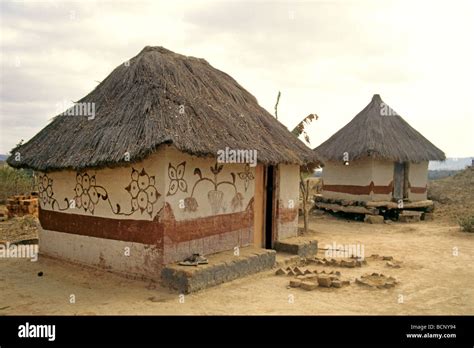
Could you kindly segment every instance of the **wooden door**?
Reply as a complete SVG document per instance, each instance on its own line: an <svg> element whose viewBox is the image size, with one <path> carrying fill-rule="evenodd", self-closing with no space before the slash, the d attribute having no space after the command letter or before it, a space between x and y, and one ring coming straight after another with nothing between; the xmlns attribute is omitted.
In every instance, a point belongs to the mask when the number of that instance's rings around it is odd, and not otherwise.
<svg viewBox="0 0 474 348"><path fill-rule="evenodd" d="M395 162L394 168L393 189L393 198L397 200L403 199L408 197L408 164L406 163Z"/></svg>
<svg viewBox="0 0 474 348"><path fill-rule="evenodd" d="M261 164L257 164L255 171L255 181L254 204L254 246L259 247L264 247L264 183L264 166Z"/></svg>

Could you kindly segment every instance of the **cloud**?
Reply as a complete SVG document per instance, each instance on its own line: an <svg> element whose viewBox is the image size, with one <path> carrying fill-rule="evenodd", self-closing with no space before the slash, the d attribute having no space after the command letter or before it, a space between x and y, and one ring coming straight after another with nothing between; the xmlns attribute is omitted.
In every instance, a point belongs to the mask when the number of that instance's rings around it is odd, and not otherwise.
<svg viewBox="0 0 474 348"><path fill-rule="evenodd" d="M19 2L1 2L0 66L1 70L0 94L1 130L0 154L7 152L22 138L27 140L44 127L57 112L58 104L79 99L88 93L118 65L137 54L145 45L161 45L180 53L205 58L213 66L231 75L257 98L262 106L272 113L278 90L283 91L279 112L281 122L291 128L309 113L316 113L321 117L310 130L312 146L316 146L344 125L370 101L372 94L378 93L411 124L451 156L472 156L472 124L473 112L467 105L474 82L474 48L469 43L473 35L472 19L473 5L468 1L458 1L455 6L448 1L251 1L105 1ZM450 135L443 132L447 127L447 117L457 120L449 125Z"/></svg>

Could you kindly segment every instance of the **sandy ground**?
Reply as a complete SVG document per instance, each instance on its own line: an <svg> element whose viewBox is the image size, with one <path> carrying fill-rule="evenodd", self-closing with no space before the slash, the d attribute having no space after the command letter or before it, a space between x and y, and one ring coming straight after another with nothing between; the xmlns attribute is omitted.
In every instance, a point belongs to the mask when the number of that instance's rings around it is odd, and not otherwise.
<svg viewBox="0 0 474 348"><path fill-rule="evenodd" d="M369 261L367 266L352 269L323 267L317 269L340 270L343 277L353 279L367 272L379 272L396 277L401 282L393 289L368 289L356 284L343 288L318 288L311 292L288 288L289 277L274 276L274 271L265 272L237 280L184 297L184 304L179 295L149 282L126 279L110 273L83 268L43 257L37 262L21 259L0 259L0 315L27 314L62 314L83 315L106 314L114 315L127 314L163 315L198 314L230 315L235 314L335 314L394 314L398 315L433 314L474 314L474 234L462 233L455 224L441 221L425 222L409 224L371 225L360 222L339 220L329 216L311 216L311 226L321 248L328 244L364 244L365 256L373 254L389 255L403 262L402 267L398 269L389 268L384 261ZM70 303L71 294L75 296L75 304ZM43 277L38 276L38 272L43 272ZM318 256L325 256L322 250Z"/></svg>

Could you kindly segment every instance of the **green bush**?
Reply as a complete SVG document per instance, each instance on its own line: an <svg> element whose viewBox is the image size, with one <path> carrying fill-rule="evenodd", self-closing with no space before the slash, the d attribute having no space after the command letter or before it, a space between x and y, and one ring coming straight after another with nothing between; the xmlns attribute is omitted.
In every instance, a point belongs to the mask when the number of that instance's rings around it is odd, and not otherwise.
<svg viewBox="0 0 474 348"><path fill-rule="evenodd" d="M459 224L461 227L462 231L469 232L474 232L474 215L470 215L472 216L469 216L461 218L458 219Z"/></svg>
<svg viewBox="0 0 474 348"><path fill-rule="evenodd" d="M4 201L9 197L13 195L23 194L27 194L34 190L34 178L32 170L16 169L12 168L6 165L2 165L4 166L0 166L0 201Z"/></svg>

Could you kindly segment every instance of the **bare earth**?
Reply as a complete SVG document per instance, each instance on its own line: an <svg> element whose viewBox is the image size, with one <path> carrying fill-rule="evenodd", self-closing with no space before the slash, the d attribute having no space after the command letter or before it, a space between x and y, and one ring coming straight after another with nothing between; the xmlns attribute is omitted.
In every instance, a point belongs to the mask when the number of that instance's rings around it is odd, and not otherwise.
<svg viewBox="0 0 474 348"><path fill-rule="evenodd" d="M344 278L354 279L367 272L380 272L398 279L400 284L390 289L368 289L354 283L344 288L318 288L313 291L288 288L289 276L274 276L274 271L266 272L240 279L184 297L184 303L180 303L179 295L149 282L126 279L110 273L88 269L43 257L37 262L21 259L0 259L0 315L29 314L115 315L128 314L161 315L213 314L222 315L243 314L257 314L274 315L279 314L328 315L355 314L393 314L398 315L437 314L441 315L474 314L474 234L460 232L457 224L447 221L437 221L408 224L399 223L375 225L352 221L338 220L329 216L311 216L311 226L322 249L327 244L364 244L366 258L372 254L389 255L403 262L400 269L389 268L384 261L368 261L368 265L361 268L336 268L318 266L319 270L339 270ZM77 301L73 304L69 303L72 293ZM324 258L324 252L320 250L319 256ZM37 275L39 271L45 274L41 277Z"/></svg>

